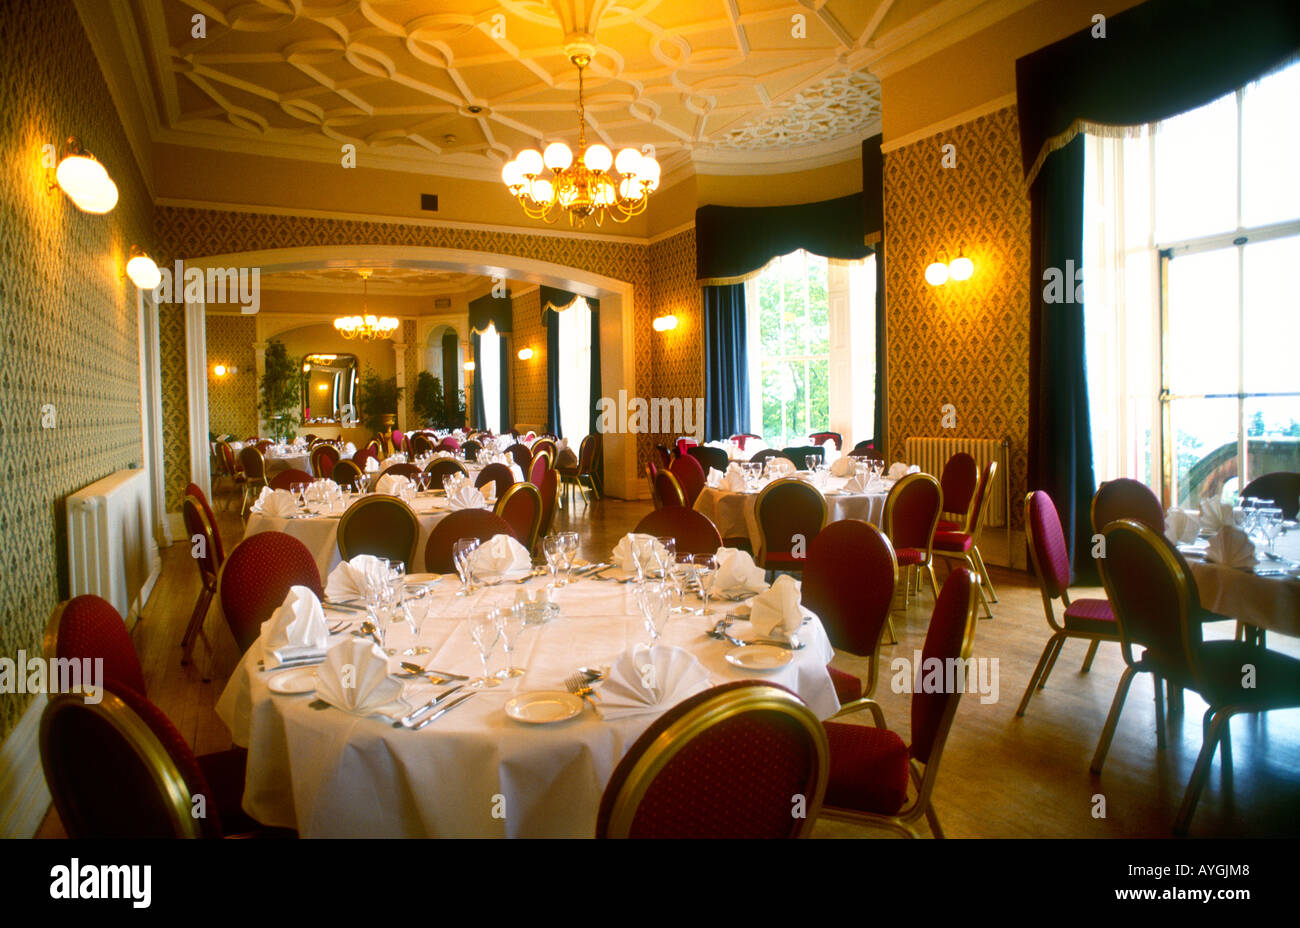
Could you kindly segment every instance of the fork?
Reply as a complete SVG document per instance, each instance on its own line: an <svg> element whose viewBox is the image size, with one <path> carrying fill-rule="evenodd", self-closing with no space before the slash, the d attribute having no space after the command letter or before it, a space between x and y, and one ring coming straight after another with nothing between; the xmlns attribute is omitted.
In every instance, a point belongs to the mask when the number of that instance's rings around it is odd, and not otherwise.
<svg viewBox="0 0 1300 928"><path fill-rule="evenodd" d="M591 686L585 674L575 673L565 679L566 689L571 693L579 696L585 701L589 700L594 712L596 710L595 700L599 696Z"/></svg>

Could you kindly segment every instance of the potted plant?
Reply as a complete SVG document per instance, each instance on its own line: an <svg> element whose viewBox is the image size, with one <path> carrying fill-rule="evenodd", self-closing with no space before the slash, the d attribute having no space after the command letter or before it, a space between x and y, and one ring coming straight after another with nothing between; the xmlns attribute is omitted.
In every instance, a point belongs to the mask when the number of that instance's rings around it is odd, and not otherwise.
<svg viewBox="0 0 1300 928"><path fill-rule="evenodd" d="M435 428L451 428L464 427L466 410L463 390L457 390L454 395L446 394L439 378L426 371L420 371L417 378L413 400L415 411L425 425Z"/></svg>
<svg viewBox="0 0 1300 928"><path fill-rule="evenodd" d="M272 438L278 441L292 440L300 423L301 375L302 360L290 357L282 341L271 339L265 351L264 372L259 385L259 412L268 426Z"/></svg>
<svg viewBox="0 0 1300 928"><path fill-rule="evenodd" d="M359 416L364 426L371 431L383 435L390 433L396 421L397 410L403 391L397 384L396 377L382 378L372 370L367 370L360 379L357 389L357 403Z"/></svg>

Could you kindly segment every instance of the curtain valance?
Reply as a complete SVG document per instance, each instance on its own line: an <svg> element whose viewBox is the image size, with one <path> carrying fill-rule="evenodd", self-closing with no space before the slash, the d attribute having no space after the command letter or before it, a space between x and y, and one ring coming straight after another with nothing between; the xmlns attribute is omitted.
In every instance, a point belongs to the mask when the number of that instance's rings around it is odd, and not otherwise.
<svg viewBox="0 0 1300 928"><path fill-rule="evenodd" d="M562 312L570 308L580 295L564 290L544 285L540 288L540 302L543 321L545 323L548 312ZM582 297L593 311L598 310L600 301L594 297Z"/></svg>
<svg viewBox="0 0 1300 928"><path fill-rule="evenodd" d="M498 298L488 294L469 302L469 326L472 332L479 333L485 332L490 326L494 326L498 334L512 332L512 301L508 290L506 296Z"/></svg>

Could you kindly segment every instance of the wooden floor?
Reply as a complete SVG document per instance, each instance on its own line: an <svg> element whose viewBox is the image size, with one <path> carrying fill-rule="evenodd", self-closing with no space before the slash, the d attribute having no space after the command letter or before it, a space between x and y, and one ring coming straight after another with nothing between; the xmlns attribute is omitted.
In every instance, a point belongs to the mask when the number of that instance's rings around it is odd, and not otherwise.
<svg viewBox="0 0 1300 928"><path fill-rule="evenodd" d="M1036 582L1027 574L993 567L998 596L994 619L979 622L973 655L997 660L998 699L985 704L973 693L963 697L944 755L933 801L948 837L1166 837L1201 744L1202 701L1188 693L1184 714L1171 716L1167 748L1156 749L1153 692L1149 675L1139 676L1133 685L1102 776L1094 778L1087 769L1123 666L1117 645L1102 645L1090 674L1079 673L1086 647L1082 642L1067 643L1047 687L1035 694L1023 719L1013 715L1048 635ZM134 634L150 694L200 754L229 747L229 735L213 707L238 659L233 640L213 609L196 660L211 682L204 682L199 668L179 666L179 642L199 589L188 546L177 544L164 552L163 575ZM1226 777L1217 758L1193 822L1192 836L1296 836L1300 811L1300 709L1236 718L1232 724L1233 766ZM580 501L574 511L557 513L556 529L580 531L583 557L599 561L650 507L649 503L602 500L587 510ZM910 696L890 691L890 661L921 648L932 602L928 593L895 620L900 643L882 648L878 697L890 726L907 736ZM823 820L818 837L880 837L880 832ZM240 519L218 509L218 519L228 551L242 534ZM1269 646L1300 656L1299 641L1273 634ZM55 838L63 833L52 812L39 834ZM862 671L863 661L842 655L834 663L847 670Z"/></svg>

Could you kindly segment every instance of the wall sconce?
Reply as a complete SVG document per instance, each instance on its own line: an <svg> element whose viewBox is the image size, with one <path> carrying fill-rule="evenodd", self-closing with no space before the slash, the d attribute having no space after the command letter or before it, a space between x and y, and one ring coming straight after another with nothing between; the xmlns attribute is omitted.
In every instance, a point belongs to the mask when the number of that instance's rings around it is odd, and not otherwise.
<svg viewBox="0 0 1300 928"><path fill-rule="evenodd" d="M118 199L118 190L105 169L83 146L78 138L70 136L65 145L65 154L55 170L55 182L69 197L78 208L88 213L103 214L113 209Z"/></svg>
<svg viewBox="0 0 1300 928"><path fill-rule="evenodd" d="M131 245L126 271L127 275L140 290L153 290L161 281L161 273L152 258L137 245Z"/></svg>
<svg viewBox="0 0 1300 928"><path fill-rule="evenodd" d="M463 369L470 372L474 371L476 366L475 362L472 360L464 362Z"/></svg>
<svg viewBox="0 0 1300 928"><path fill-rule="evenodd" d="M959 256L950 263L942 261L937 261L928 265L925 271L925 279L931 286L941 286L950 279L957 281L964 281L970 279L974 272L974 262L959 251Z"/></svg>
<svg viewBox="0 0 1300 928"><path fill-rule="evenodd" d="M212 371L214 376L218 378L223 378L229 375L233 375L237 373L236 367L218 363L214 365Z"/></svg>
<svg viewBox="0 0 1300 928"><path fill-rule="evenodd" d="M678 324L678 320L676 316L672 314L668 314L654 319L652 324L654 329L661 332L668 331L676 328Z"/></svg>
<svg viewBox="0 0 1300 928"><path fill-rule="evenodd" d="M527 361L533 358L535 353L531 347L527 347L520 349L517 356L522 361Z"/></svg>
<svg viewBox="0 0 1300 928"><path fill-rule="evenodd" d="M318 384L318 392L323 393L327 392L329 388L328 384L323 382Z"/></svg>

